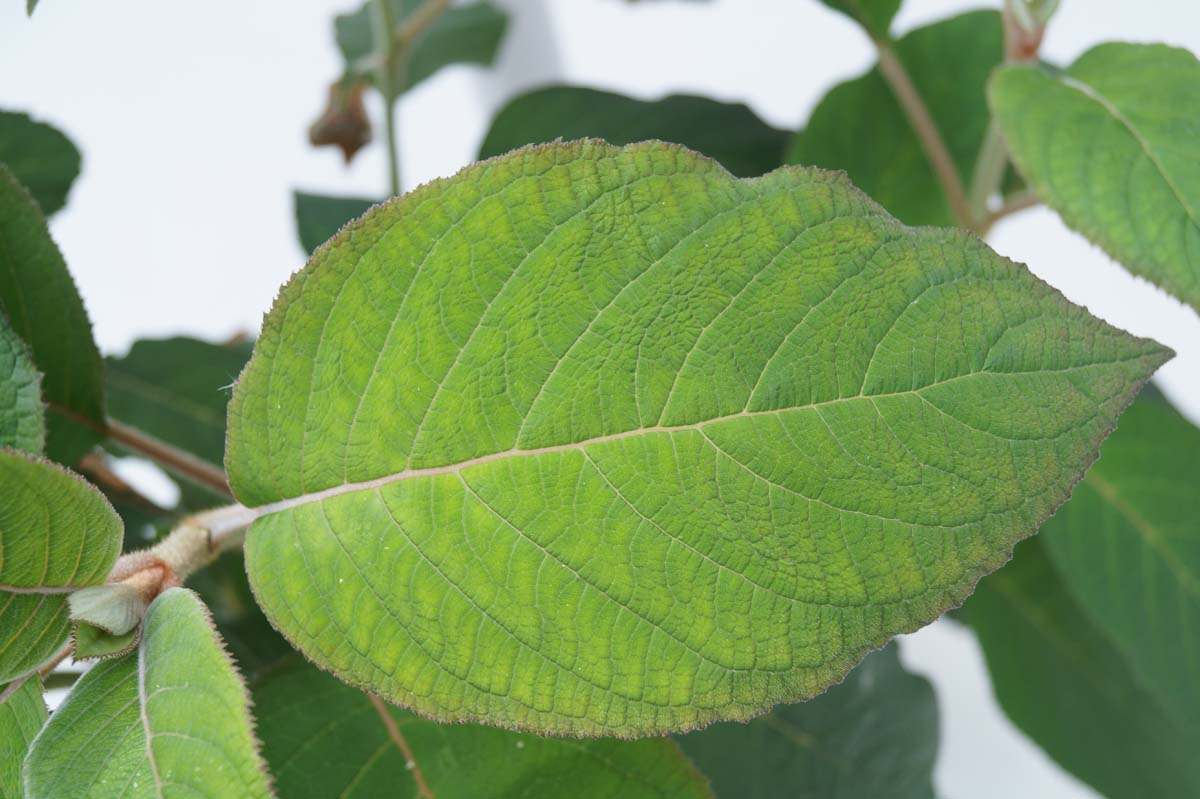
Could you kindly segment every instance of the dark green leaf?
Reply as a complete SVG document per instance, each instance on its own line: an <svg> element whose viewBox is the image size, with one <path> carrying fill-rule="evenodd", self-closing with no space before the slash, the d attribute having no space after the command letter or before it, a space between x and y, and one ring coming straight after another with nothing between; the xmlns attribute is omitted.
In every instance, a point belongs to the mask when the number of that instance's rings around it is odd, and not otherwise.
<svg viewBox="0 0 1200 799"><path fill-rule="evenodd" d="M40 681L36 676L27 680L0 704L0 799L22 799L24 795L21 780L21 767L30 744L48 718ZM0 693L9 687L0 685Z"/></svg>
<svg viewBox="0 0 1200 799"><path fill-rule="evenodd" d="M406 91L444 67L460 63L490 65L494 60L507 25L507 15L490 2L485 0L464 5L456 5L441 14L436 21L417 38L407 53L407 59L401 58L395 78L397 92ZM372 30L372 12L369 1L353 14L340 15L335 19L336 37L349 72L359 72L359 62L373 54L375 46ZM389 0L398 26L422 4L425 0Z"/></svg>
<svg viewBox="0 0 1200 799"><path fill-rule="evenodd" d="M835 86L812 112L807 128L796 135L788 155L789 162L846 170L852 181L904 222L913 225L952 225L957 224L926 156L894 94L876 67L861 77ZM990 119L983 89L989 74L1002 60L1003 43L1000 15L993 11L975 11L914 30L895 43L895 50L925 101L964 183L969 183Z"/></svg>
<svg viewBox="0 0 1200 799"><path fill-rule="evenodd" d="M45 423L41 392L42 377L34 365L27 345L9 325L7 319L0 312L0 448L8 447L35 453L43 451L45 437Z"/></svg>
<svg viewBox="0 0 1200 799"><path fill-rule="evenodd" d="M997 73L988 90L991 102L1017 165L1045 202L1060 212L1065 223L1084 234L1133 271L1200 310L1200 61L1187 50L1159 45L1107 43L1091 49L1063 72L1037 67L1008 67Z"/></svg>
<svg viewBox="0 0 1200 799"><path fill-rule="evenodd" d="M479 158L489 158L525 145L563 139L600 138L617 145L652 139L680 143L717 160L735 175L747 177L764 174L780 165L790 134L767 125L744 104L728 104L702 97L675 95L649 102L591 88L556 86L535 90L512 100L498 112L480 148Z"/></svg>
<svg viewBox="0 0 1200 799"><path fill-rule="evenodd" d="M310 255L348 222L360 216L379 201L350 197L339 197L318 195L297 191L293 193L298 236L302 246Z"/></svg>
<svg viewBox="0 0 1200 799"><path fill-rule="evenodd" d="M747 724L723 723L677 738L686 753L709 778L719 799L861 799L868 796L895 799L933 799L932 773L938 744L938 717L934 692L927 681L902 669L896 644L891 645L867 657L842 683L806 703L780 706Z"/></svg>
<svg viewBox="0 0 1200 799"><path fill-rule="evenodd" d="M12 327L31 348L35 364L44 376L42 391L50 410L46 451L52 459L70 464L100 439L100 435L77 418L98 426L104 423L103 364L95 344L86 311L60 253L51 238L43 216L36 203L6 167L0 163L0 310L6 314Z"/></svg>
<svg viewBox="0 0 1200 799"><path fill-rule="evenodd" d="M871 36L878 38L887 38L892 21L901 6L901 0L821 0L824 4L849 16L863 26Z"/></svg>
<svg viewBox="0 0 1200 799"><path fill-rule="evenodd" d="M1200 761L1196 757L1196 746L1136 678L1123 656L1081 611L1044 552L1044 534L1017 546L1012 563L982 581L962 613L979 635L999 703L1012 720L1062 766L1112 799L1200 796Z"/></svg>
<svg viewBox="0 0 1200 799"><path fill-rule="evenodd" d="M70 187L80 173L81 155L75 145L59 130L47 124L34 121L27 114L0 110L0 163L6 164L20 183L28 189L38 203L45 215L50 216L64 206Z"/></svg>
<svg viewBox="0 0 1200 799"><path fill-rule="evenodd" d="M1192 739L1200 745L1200 472L1200 430L1180 415L1157 391L1149 390L1123 415L1117 432L1105 443L1100 458L1064 508L1044 526L1040 538L1061 577L1090 621L1111 639L1143 686L1156 696L1161 706L1190 728Z"/></svg>
<svg viewBox="0 0 1200 799"><path fill-rule="evenodd" d="M362 694L294 656L256 682L253 693L262 746L282 796L292 799L373 799L377 797L459 799L611 799L701 799L711 796L704 779L667 738L636 741L556 739L473 725L440 725Z"/></svg>

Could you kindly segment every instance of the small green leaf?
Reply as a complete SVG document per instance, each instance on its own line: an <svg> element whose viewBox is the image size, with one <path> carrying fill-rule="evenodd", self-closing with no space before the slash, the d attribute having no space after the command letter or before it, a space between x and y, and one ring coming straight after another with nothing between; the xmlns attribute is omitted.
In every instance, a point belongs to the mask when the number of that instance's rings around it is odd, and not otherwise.
<svg viewBox="0 0 1200 799"><path fill-rule="evenodd" d="M1111 799L1200 796L1200 762L1195 758L1196 744L1140 683L1119 651L1085 616L1044 552L1049 533L1018 545L1012 562L983 581L963 609L963 615L976 631L983 647L997 699L1009 718L1063 767Z"/></svg>
<svg viewBox="0 0 1200 799"><path fill-rule="evenodd" d="M590 88L555 86L535 90L512 100L497 113L480 149L480 159L496 156L525 145L562 139L601 138L617 146L652 139L681 143L720 162L736 176L756 177L781 165L790 134L767 125L745 105L723 103L703 97L672 95L656 101L645 101Z"/></svg>
<svg viewBox="0 0 1200 799"><path fill-rule="evenodd" d="M0 450L0 577L0 683L21 676L44 662L68 637L67 594L76 588L104 583L119 553L122 536L121 521L101 494L76 475L41 458L9 450Z"/></svg>
<svg viewBox="0 0 1200 799"><path fill-rule="evenodd" d="M1075 490L1069 503L1044 527L1040 538L1062 579L1092 623L1113 641L1143 685L1157 697L1160 705L1192 729L1193 741L1200 742L1200 592L1200 430L1181 416L1156 390L1148 389L1122 418L1118 431L1105 443L1100 460Z"/></svg>
<svg viewBox="0 0 1200 799"><path fill-rule="evenodd" d="M111 416L212 464L222 464L224 453L225 415L231 387L249 356L250 344L217 344L186 337L136 341L123 359L107 358L107 384L109 412Z"/></svg>
<svg viewBox="0 0 1200 799"><path fill-rule="evenodd" d="M21 766L31 743L46 721L47 713L40 680L35 677L25 681L0 703L0 799L21 799L25 796L21 782ZM4 693L10 686L0 686L0 693Z"/></svg>
<svg viewBox="0 0 1200 799"><path fill-rule="evenodd" d="M73 660L78 661L112 658L128 654L137 646L141 636L141 625L136 626L124 633L116 635L86 622L75 622L73 633Z"/></svg>
<svg viewBox="0 0 1200 799"><path fill-rule="evenodd" d="M957 224L929 162L894 94L876 67L862 76L834 87L813 110L806 129L795 135L787 158L788 162L845 170L853 182L907 224L949 226ZM987 76L1002 61L1003 39L1000 15L993 11L974 11L914 30L895 43L894 49L926 103L963 181L969 182L990 120L984 92ZM1005 189L1016 189L1011 179Z"/></svg>
<svg viewBox="0 0 1200 799"><path fill-rule="evenodd" d="M44 123L34 121L27 114L9 111L0 111L0 163L6 164L19 182L29 190L45 215L50 216L63 207L72 184L79 174L81 165L81 155L76 146L58 129Z"/></svg>
<svg viewBox="0 0 1200 799"><path fill-rule="evenodd" d="M820 696L801 704L778 706L769 713L746 724L723 723L678 738L683 750L711 780L718 799L776 799L780 797L811 797L815 799L856 799L887 796L891 799L933 799L932 775L938 743L938 715L933 689L925 679L906 672L900 663L895 643L867 657L844 681Z"/></svg>
<svg viewBox="0 0 1200 799"><path fill-rule="evenodd" d="M887 39L891 24L901 4L901 0L820 0L826 5L854 19L874 38Z"/></svg>
<svg viewBox="0 0 1200 799"><path fill-rule="evenodd" d="M103 364L95 345L86 311L60 253L51 238L43 216L36 203L7 167L0 163L0 308L7 316L13 330L30 346L36 366L43 374L42 394L49 407L47 453L53 460L71 464L101 438L99 434L77 419L97 425L104 423Z"/></svg>
<svg viewBox="0 0 1200 799"><path fill-rule="evenodd" d="M445 11L412 43L406 58L400 59L395 78L397 92L406 91L446 66L463 63L490 65L494 60L507 26L507 14L487 0L454 6ZM372 13L368 1L355 13L336 16L335 20L336 38L346 63L347 72L361 73L360 62L374 53L375 45L372 30ZM425 0L390 0L393 17L399 27Z"/></svg>
<svg viewBox="0 0 1200 799"><path fill-rule="evenodd" d="M267 618L309 657L344 680L441 720L475 720L559 733L636 735L688 729L711 721L750 718L775 705L817 695L892 636L922 626L961 601L1065 500L1122 410L1170 351L1107 326L963 231L903 227L837 174L791 167L742 181L682 146L654 143L617 148L592 141L529 148L481 163L375 209L345 229L284 287L231 401L227 469L237 498L262 513L247 534L247 569Z"/></svg>
<svg viewBox="0 0 1200 799"><path fill-rule="evenodd" d="M9 325L4 315L0 312L0 448L12 448L34 453L42 452L45 439L45 423L41 392L42 375L35 367L27 345Z"/></svg>
<svg viewBox="0 0 1200 799"><path fill-rule="evenodd" d="M1188 51L1163 45L1108 43L1092 48L1063 72L1034 67L1007 67L997 73L989 87L989 99L1019 169L1045 202L1060 212L1065 223L1088 237L1133 271L1200 310L1200 61Z"/></svg>
<svg viewBox="0 0 1200 799"><path fill-rule="evenodd" d="M712 796L703 778L668 738L636 741L553 739L474 725L439 725L370 697L311 667L295 656L256 683L253 693L264 752L282 794L290 799L372 799L376 797L524 799L606 799L619 796L623 799L702 799Z"/></svg>
<svg viewBox="0 0 1200 799"><path fill-rule="evenodd" d="M319 246L331 238L348 222L360 216L379 201L358 198L325 196L296 191L294 195L294 201L298 235L302 247L310 254L314 253Z"/></svg>
<svg viewBox="0 0 1200 799"><path fill-rule="evenodd" d="M223 651L203 605L191 590L172 589L159 596L150 606L136 654L100 662L80 679L33 745L25 764L26 799L70 799L118 795L139 799L213 799L270 797L272 793L253 733L246 692L233 665Z"/></svg>

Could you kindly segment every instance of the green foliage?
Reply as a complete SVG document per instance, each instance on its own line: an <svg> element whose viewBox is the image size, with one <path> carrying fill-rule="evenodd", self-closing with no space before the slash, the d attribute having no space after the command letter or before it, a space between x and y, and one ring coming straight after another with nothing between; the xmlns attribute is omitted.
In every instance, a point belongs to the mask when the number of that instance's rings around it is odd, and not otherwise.
<svg viewBox="0 0 1200 799"><path fill-rule="evenodd" d="M34 678L26 681L9 696L0 703L0 799L24 799L21 780L21 766L30 744L46 720L47 716L40 679Z"/></svg>
<svg viewBox="0 0 1200 799"><path fill-rule="evenodd" d="M43 373L42 393L49 406L47 454L58 462L71 463L100 439L99 435L76 418L102 425L104 419L103 366L92 336L90 323L72 279L35 201L4 165L0 163L0 307L14 329L30 347L36 367Z"/></svg>
<svg viewBox="0 0 1200 799"><path fill-rule="evenodd" d="M510 101L493 119L479 153L480 159L496 156L528 144L595 137L619 145L654 139L682 144L721 162L733 174L746 177L761 175L781 165L790 134L767 125L744 104L729 104L697 96L673 95L652 102L603 91L579 87L556 86L533 90Z"/></svg>
<svg viewBox="0 0 1200 799"><path fill-rule="evenodd" d="M41 452L45 438L45 422L41 394L41 375L33 364L31 355L26 344L8 324L4 316L0 313L0 447L14 448L30 452Z"/></svg>
<svg viewBox="0 0 1200 799"><path fill-rule="evenodd" d="M297 191L293 193L298 236L302 247L311 255L322 244L334 236L347 222L360 216L379 201L350 197L338 197L318 195Z"/></svg>
<svg viewBox="0 0 1200 799"><path fill-rule="evenodd" d="M895 643L869 656L840 684L806 703L779 706L747 725L726 722L678 738L683 750L711 780L718 799L856 799L887 796L891 799L933 799L932 774L938 743L938 715L933 689L925 679L907 673L900 664Z"/></svg>
<svg viewBox="0 0 1200 799"><path fill-rule="evenodd" d="M836 174L794 168L743 181L684 148L656 143L620 148L587 142L526 149L428 185L350 225L284 288L231 403L227 468L237 498L264 514L249 531L246 562L257 596L273 623L314 661L348 681L441 720L475 720L559 733L641 735L754 716L777 702L816 696L894 634L915 629L957 604L1065 499L1121 411L1168 351L1107 326L967 234L902 226Z"/></svg>
<svg viewBox="0 0 1200 799"><path fill-rule="evenodd" d="M874 38L887 39L892 21L901 6L901 0L820 0L826 5L847 15L859 23Z"/></svg>
<svg viewBox="0 0 1200 799"><path fill-rule="evenodd" d="M1119 429L1104 446L1101 458L1074 492L1071 500L1043 529L1042 542L1062 579L1094 626L1110 638L1140 682L1188 731L1200 749L1200 689L1195 668L1200 659L1200 527L1200 431L1183 417L1157 392L1148 391L1123 415Z"/></svg>
<svg viewBox="0 0 1200 799"><path fill-rule="evenodd" d="M985 653L996 696L1007 715L1059 764L1112 799L1200 795L1200 768L1195 757L1196 745L1139 681L1120 652L1089 619L1060 578L1044 549L1048 534L1020 544L1010 565L984 580L964 607L964 615L978 634Z"/></svg>
<svg viewBox="0 0 1200 799"><path fill-rule="evenodd" d="M813 110L806 128L795 135L787 158L788 162L845 170L853 182L906 224L951 226L956 221L920 143L877 66L864 75L834 87ZM1001 16L993 11L974 11L913 30L893 45L896 53L926 103L963 181L969 183L990 120L984 90L989 73L1001 63L1003 52Z"/></svg>
<svg viewBox="0 0 1200 799"><path fill-rule="evenodd" d="M9 111L0 111L0 162L8 166L18 182L27 188L48 217L63 207L72 184L80 173L81 155L76 146L59 130L49 125L32 120L27 114Z"/></svg>
<svg viewBox="0 0 1200 799"><path fill-rule="evenodd" d="M123 359L108 358L106 365L108 408L111 416L213 464L222 464L224 451L225 413L231 388L249 356L250 344L217 344L186 337L136 341Z"/></svg>
<svg viewBox="0 0 1200 799"><path fill-rule="evenodd" d="M1109 43L1094 47L1063 72L1034 67L1008 67L1000 71L990 85L990 99L1016 163L1042 199L1061 213L1064 222L1104 248L1113 258L1200 310L1200 112L1200 61L1186 50L1159 45Z"/></svg>
<svg viewBox="0 0 1200 799"><path fill-rule="evenodd" d="M251 729L246 692L214 633L205 608L191 591L173 588L154 601L146 616L143 638L135 654L102 662L83 676L33 744L25 765L26 799L69 799L120 795L136 799L256 798L273 795Z"/></svg>
<svg viewBox="0 0 1200 799"><path fill-rule="evenodd" d="M404 58L398 59L394 88L399 93L406 91L446 66L462 63L490 65L494 60L507 25L507 15L491 2L483 1L454 6L444 13L408 47ZM376 45L372 30L372 0L368 1L354 13L336 16L335 24L337 42L345 60L347 73L360 74L371 80L370 71L363 69L362 62L374 54ZM407 19L425 0L389 0L396 25L402 26Z"/></svg>
<svg viewBox="0 0 1200 799"><path fill-rule="evenodd" d="M695 799L711 796L704 779L667 738L633 741L553 739L475 725L441 725L373 699L293 657L258 680L253 693L263 748L282 795L291 799L402 797L437 797L441 799L530 799L538 797Z"/></svg>
<svg viewBox="0 0 1200 799"><path fill-rule="evenodd" d="M101 494L77 476L39 457L0 449L0 577L0 683L28 673L50 657L68 635L66 593L76 588L104 583L118 554L122 537L120 520Z"/></svg>

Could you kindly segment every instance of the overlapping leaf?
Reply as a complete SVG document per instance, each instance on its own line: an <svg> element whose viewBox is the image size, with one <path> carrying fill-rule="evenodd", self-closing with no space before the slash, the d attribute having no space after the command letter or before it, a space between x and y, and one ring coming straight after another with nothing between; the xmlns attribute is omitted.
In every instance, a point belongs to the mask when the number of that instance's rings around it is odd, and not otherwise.
<svg viewBox="0 0 1200 799"><path fill-rule="evenodd" d="M310 255L349 221L362 215L378 201L352 197L339 197L318 195L297 191L293 193L298 235L301 245Z"/></svg>
<svg viewBox="0 0 1200 799"><path fill-rule="evenodd" d="M821 0L824 4L847 15L859 23L873 38L887 38L891 24L901 4L901 0Z"/></svg>
<svg viewBox="0 0 1200 799"><path fill-rule="evenodd" d="M14 329L30 347L37 368L44 374L42 393L49 406L47 454L56 461L72 463L101 437L86 425L103 423L103 367L83 304L37 204L6 167L0 163L0 307Z"/></svg>
<svg viewBox="0 0 1200 799"><path fill-rule="evenodd" d="M1200 60L1185 50L1159 45L1109 43L1092 48L1063 72L1031 67L1008 67L999 72L989 86L990 101L1017 165L1041 197L1061 214L1065 222L1098 244L1133 271L1200 309L1200 113Z"/></svg>
<svg viewBox="0 0 1200 799"><path fill-rule="evenodd" d="M146 614L143 638L135 654L100 662L79 681L32 746L25 767L26 799L74 799L78 797L122 796L134 799L210 799L270 797L272 793L253 735L245 690L216 637L204 607L192 592L174 588L155 600Z"/></svg>
<svg viewBox="0 0 1200 799"><path fill-rule="evenodd" d="M673 95L652 102L585 87L551 86L530 92L513 99L497 113L480 149L480 158L490 158L528 144L594 137L619 145L652 139L679 143L717 160L737 176L751 177L763 174L781 165L790 134L765 124L748 106L721 102L698 96Z"/></svg>
<svg viewBox="0 0 1200 799"><path fill-rule="evenodd" d="M888 797L892 799L933 799L932 775L938 744L938 714L933 690L927 681L902 669L895 644L868 656L841 684L805 703L779 706L749 724L723 723L678 738L683 750L711 780L718 799L858 799L865 797Z"/></svg>
<svg viewBox="0 0 1200 799"><path fill-rule="evenodd" d="M46 720L47 716L40 680L35 678L25 681L10 695L0 703L0 799L24 799L21 778L21 767L30 744Z"/></svg>
<svg viewBox="0 0 1200 799"><path fill-rule="evenodd" d="M76 588L104 583L120 551L122 532L120 520L101 494L77 476L40 458L10 450L0 450L0 575L0 683L21 676L41 664L65 641L68 631L66 594Z"/></svg>
<svg viewBox="0 0 1200 799"><path fill-rule="evenodd" d="M1084 613L1045 553L1045 544L1054 533L1048 532L1018 546L1012 563L984 580L962 610L983 645L996 696L1008 716L1062 766L1112 799L1137 799L1150 796L1191 796L1200 794L1200 768L1195 757L1196 742L1141 683L1121 653Z"/></svg>
<svg viewBox="0 0 1200 799"><path fill-rule="evenodd" d="M568 796L580 799L701 799L712 796L704 779L668 738L637 741L551 739L475 725L439 725L369 697L293 657L258 681L253 692L264 752L283 796L298 799L401 797L449 799L557 799Z"/></svg>
<svg viewBox="0 0 1200 799"><path fill-rule="evenodd" d="M812 112L807 127L796 135L787 158L790 162L846 170L851 180L904 222L915 225L952 225L957 224L928 160L894 94L876 67L862 76L834 87ZM911 31L893 46L928 107L964 183L969 183L990 120L984 88L989 74L1001 62L1003 51L1001 19L995 11L974 11ZM1012 178L1006 188L1015 188Z"/></svg>
<svg viewBox="0 0 1200 799"><path fill-rule="evenodd" d="M51 215L63 207L72 184L80 173L81 155L75 145L59 130L49 125L32 120L27 114L9 111L0 111L0 163L4 163L35 198L44 214Z"/></svg>
<svg viewBox="0 0 1200 799"><path fill-rule="evenodd" d="M45 423L41 392L41 375L33 364L31 355L25 342L12 330L4 316L0 313L0 448L12 448L36 453L43 449L45 437Z"/></svg>
<svg viewBox="0 0 1200 799"><path fill-rule="evenodd" d="M837 174L790 168L745 181L681 147L652 143L622 148L584 142L532 148L477 165L379 208L347 227L283 291L231 402L227 468L238 499L262 510L247 537L247 568L267 616L309 657L346 680L442 720L476 720L561 733L639 735L746 717L821 692L894 634L921 626L960 601L1066 498L1123 408L1169 352L1103 324L966 233L902 227Z"/></svg>

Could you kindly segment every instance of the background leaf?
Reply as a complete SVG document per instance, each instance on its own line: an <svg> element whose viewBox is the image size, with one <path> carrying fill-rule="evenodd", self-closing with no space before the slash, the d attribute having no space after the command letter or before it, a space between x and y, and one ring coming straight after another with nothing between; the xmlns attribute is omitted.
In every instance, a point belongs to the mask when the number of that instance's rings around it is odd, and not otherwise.
<svg viewBox="0 0 1200 799"><path fill-rule="evenodd" d="M6 314L12 327L30 347L37 367L44 375L42 390L49 407L47 453L53 459L70 465L100 439L100 435L86 425L72 420L77 417L99 425L104 423L103 368L85 309L60 253L51 238L43 216L36 203L5 166L0 163L0 310Z"/></svg>
<svg viewBox="0 0 1200 799"><path fill-rule="evenodd" d="M35 453L41 452L44 445L45 435L45 422L41 394L41 375L33 364L31 355L26 344L11 328L0 312L0 447L8 447Z"/></svg>
<svg viewBox="0 0 1200 799"><path fill-rule="evenodd" d="M1156 390L1147 390L1122 418L1120 427L1103 448L1102 457L1074 492L1071 501L1043 528L1041 540L1062 579L1092 623L1113 642L1143 686L1157 697L1159 705L1189 727L1192 738L1200 749L1200 686L1196 678L1196 664L1200 662L1200 527L1200 431L1177 412Z"/></svg>
<svg viewBox="0 0 1200 799"><path fill-rule="evenodd" d="M1034 67L1007 67L997 73L989 88L990 101L1018 167L1045 202L1060 212L1065 223L1091 239L1134 272L1200 309L1200 112L1200 61L1186 50L1159 45L1108 43L1092 48L1062 73Z"/></svg>
<svg viewBox="0 0 1200 799"><path fill-rule="evenodd" d="M136 654L100 662L80 679L33 745L24 768L28 799L70 799L97 796L159 797L163 799L244 797L248 799L273 795L254 740L246 693L236 672L223 651L200 600L187 589L172 589L157 597L146 614L143 637Z"/></svg>
<svg viewBox="0 0 1200 799"><path fill-rule="evenodd" d="M497 113L480 149L480 159L499 155L527 144L595 137L619 145L652 139L679 143L717 160L736 175L749 177L763 174L781 165L790 134L767 125L744 104L729 104L697 96L673 95L654 101L644 101L609 92L580 87L554 86L528 92L510 101Z"/></svg>
<svg viewBox="0 0 1200 799"><path fill-rule="evenodd" d="M864 75L834 87L813 110L806 128L795 136L787 157L788 162L845 170L853 182L907 224L949 226L957 224L919 142L887 83L876 66ZM989 73L1002 62L1003 38L1000 15L993 11L974 11L913 30L895 43L894 50L923 97L964 182L969 185L990 118L985 97L985 86ZM1007 190L1016 188L1010 177Z"/></svg>
<svg viewBox="0 0 1200 799"><path fill-rule="evenodd" d="M876 38L887 38L891 24L901 4L901 0L821 0L824 4L847 15L863 26L870 35Z"/></svg>
<svg viewBox="0 0 1200 799"><path fill-rule="evenodd" d="M21 782L21 766L31 742L45 723L47 716L40 679L28 679L11 695L0 704L0 799L23 799L24 795Z"/></svg>
<svg viewBox="0 0 1200 799"><path fill-rule="evenodd" d="M456 5L441 14L413 43L395 78L397 92L406 91L444 67L462 63L490 65L494 60L507 25L507 15L493 4L485 1ZM357 12L335 17L336 38L345 60L348 72L359 73L358 62L372 54L375 48L371 27L371 11L367 2ZM395 21L398 26L422 4L423 0L390 0Z"/></svg>
<svg viewBox="0 0 1200 799"><path fill-rule="evenodd" d="M1108 327L966 233L901 226L837 174L792 168L744 181L680 146L652 143L621 148L586 142L531 148L474 166L377 209L349 226L284 288L231 401L227 468L238 499L265 512L248 533L246 567L267 617L315 662L350 682L441 720L476 720L560 733L642 735L757 715L776 703L817 695L895 633L914 630L958 603L1065 499L1119 414L1168 351Z"/></svg>
<svg viewBox="0 0 1200 799"><path fill-rule="evenodd" d="M1112 799L1197 795L1200 790L1200 773L1195 756L1196 744L1138 681L1120 652L1087 618L1061 580L1043 549L1049 533L1018 545L1012 562L982 583L963 608L963 615L979 635L997 698L1008 716L1059 764Z"/></svg>
<svg viewBox="0 0 1200 799"><path fill-rule="evenodd" d="M264 676L254 688L254 699L265 753L283 795L292 799L323 799L334 796L356 799L435 796L439 799L557 799L568 796L584 799L607 797L682 799L711 797L706 782L669 739L635 741L552 739L476 725L441 725L373 699L308 665L295 655Z"/></svg>
<svg viewBox="0 0 1200 799"><path fill-rule="evenodd" d="M29 190L46 216L52 215L63 207L72 184L79 174L81 165L81 155L76 146L57 128L32 120L27 114L9 111L0 111L0 163L7 165L18 181Z"/></svg>
<svg viewBox="0 0 1200 799"><path fill-rule="evenodd" d="M302 247L311 255L319 246L332 237L349 221L360 216L379 201L352 197L338 197L318 195L297 191L293 193L298 236Z"/></svg>
<svg viewBox="0 0 1200 799"><path fill-rule="evenodd" d="M841 684L804 703L780 706L747 724L723 723L677 738L686 753L709 778L719 799L860 799L864 797L888 797L892 799L933 799L932 775L938 744L938 715L933 689L925 679L906 672L899 662L897 645L891 645L866 657Z"/></svg>
<svg viewBox="0 0 1200 799"><path fill-rule="evenodd" d="M76 475L39 458L10 450L0 450L0 543L0 683L24 675L45 661L66 640L68 629L66 595L73 588L104 583L120 551L122 532L120 520L101 494Z"/></svg>

